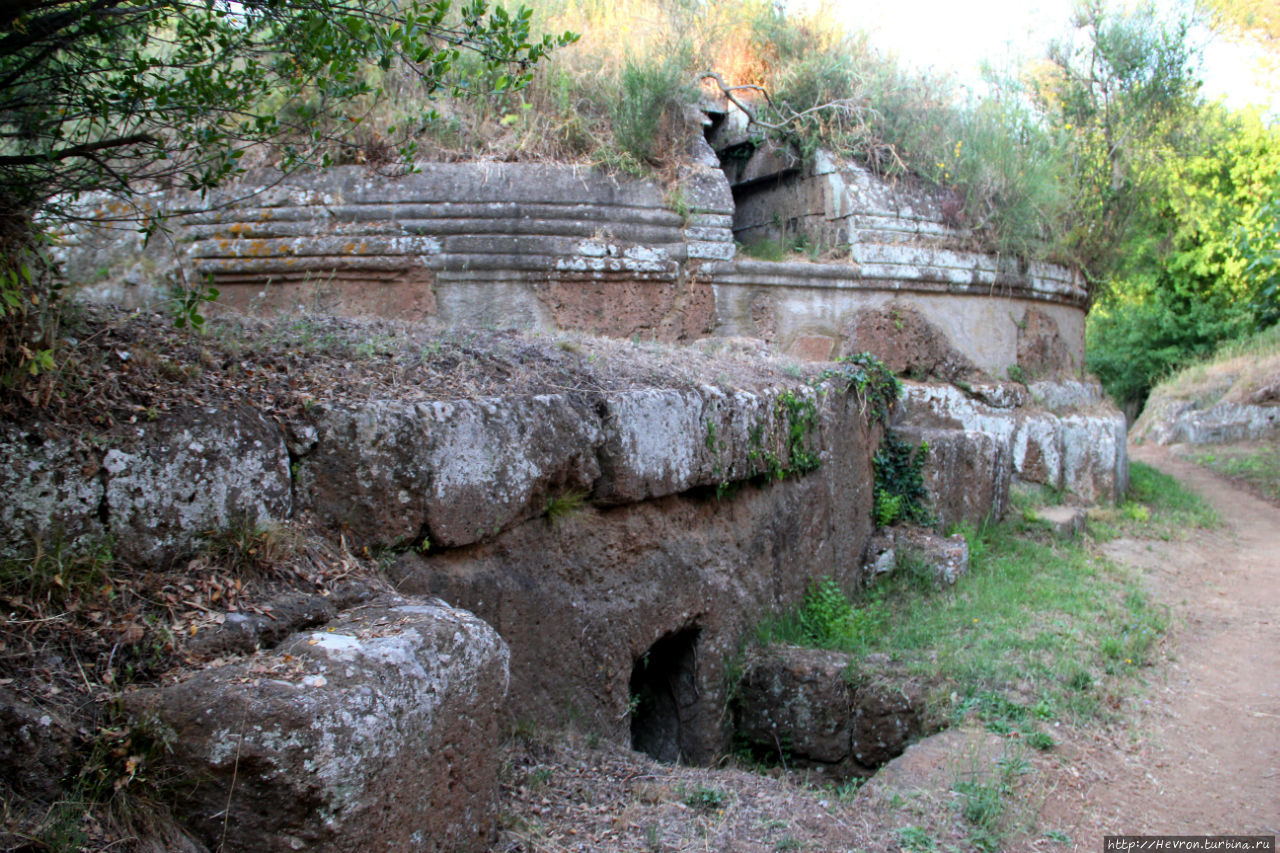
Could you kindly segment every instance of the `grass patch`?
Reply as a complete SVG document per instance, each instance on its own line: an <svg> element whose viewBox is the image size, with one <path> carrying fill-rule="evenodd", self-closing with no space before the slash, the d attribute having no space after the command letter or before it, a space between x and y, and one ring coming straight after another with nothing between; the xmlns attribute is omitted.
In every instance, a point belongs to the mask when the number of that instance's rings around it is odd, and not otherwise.
<svg viewBox="0 0 1280 853"><path fill-rule="evenodd" d="M1201 497L1188 489L1173 477L1141 462L1131 461L1129 489L1125 500L1117 507L1098 507L1089 511L1089 529L1095 540L1106 541L1121 535L1137 535L1154 537L1169 541L1185 536L1189 529L1219 527L1222 522L1215 509Z"/></svg>
<svg viewBox="0 0 1280 853"><path fill-rule="evenodd" d="M1028 833L1035 821L1035 810L1027 799L1025 786L1019 781L1033 772L1025 750L1015 741L1007 741L999 758L970 756L965 765L957 771L952 787L956 795L955 806L969 827L968 841L976 850L991 851L1006 849L1011 838Z"/></svg>
<svg viewBox="0 0 1280 853"><path fill-rule="evenodd" d="M1192 455L1192 460L1214 472L1239 480L1265 499L1274 503L1280 503L1280 448L1272 446L1220 446Z"/></svg>
<svg viewBox="0 0 1280 853"><path fill-rule="evenodd" d="M895 829L894 834L895 839L901 848L909 853L930 853L938 848L936 842L927 830L915 825L909 825Z"/></svg>
<svg viewBox="0 0 1280 853"><path fill-rule="evenodd" d="M58 538L49 542L33 541L28 552L0 557L0 593L9 603L9 607L36 614L67 608L82 597L93 598L99 595L103 587L110 585L110 574L115 565L109 542L89 543Z"/></svg>
<svg viewBox="0 0 1280 853"><path fill-rule="evenodd" d="M1047 534L1030 513L1015 513L1004 524L961 528L970 546L970 571L954 587L940 588L922 582L906 554L890 577L851 599L830 577L812 584L799 611L767 622L758 630L759 641L798 644L864 654L879 653L940 686L954 698L950 708L939 710L957 719L975 719L995 733L1015 734L1035 749L1048 750L1057 744L1042 726L1052 720L1080 721L1107 714L1119 684L1155 661L1158 643L1169 623L1165 610L1149 601L1130 570L1102 558L1089 539L1059 540ZM1117 512L1131 532L1160 535L1177 528L1218 522L1206 503L1151 467L1135 463L1132 499Z"/></svg>
<svg viewBox="0 0 1280 853"><path fill-rule="evenodd" d="M286 524L267 524L239 523L207 532L201 551L212 563L222 566L236 573L264 573L278 567L299 551L302 546L302 537L298 531Z"/></svg>
<svg viewBox="0 0 1280 853"><path fill-rule="evenodd" d="M696 811L707 813L718 811L724 808L728 800L728 795L721 789L699 784L689 788L682 785L678 787L677 792L686 806Z"/></svg>
<svg viewBox="0 0 1280 853"><path fill-rule="evenodd" d="M1120 671L1116 663L1130 660L1130 668L1148 662L1164 616L1153 611L1144 598L1132 595L1132 577L1123 569L1090 552L1086 544L1020 533L1020 518L1003 525L964 531L972 546L970 572L955 587L931 595L905 588L896 596L890 588L872 595L883 604L883 630L866 644L867 650L885 653L933 679L952 684L959 700L953 711L960 716L975 714L993 731L1033 734L1041 721L1058 717L1087 717L1099 712L1094 685L1105 675Z"/></svg>
<svg viewBox="0 0 1280 853"><path fill-rule="evenodd" d="M828 576L812 583L806 593L803 604L798 611L765 621L757 630L757 640L762 644L788 644L850 652L867 652L884 628L888 615L887 605L882 598L873 596L863 598L855 605L835 581Z"/></svg>

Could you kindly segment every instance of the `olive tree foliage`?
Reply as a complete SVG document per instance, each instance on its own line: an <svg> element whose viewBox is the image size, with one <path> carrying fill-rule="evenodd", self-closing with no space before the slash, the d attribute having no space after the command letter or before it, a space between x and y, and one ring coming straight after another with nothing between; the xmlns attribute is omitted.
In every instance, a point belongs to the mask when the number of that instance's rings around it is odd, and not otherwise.
<svg viewBox="0 0 1280 853"><path fill-rule="evenodd" d="M1189 43L1189 19L1162 20L1150 5L1126 13L1113 10L1100 0L1089 0L1076 8L1076 38L1055 43L1050 52L1051 72L1038 81L1037 94L1043 109L1069 137L1074 179L1072 252L1101 295L1107 280L1135 264L1153 260L1135 247L1151 229L1144 218L1153 208L1151 200L1159 194L1162 174L1193 142L1190 136L1199 102L1196 57Z"/></svg>
<svg viewBox="0 0 1280 853"><path fill-rule="evenodd" d="M464 50L478 54L489 67L513 66L510 74L498 78L498 87L518 87L528 80L530 66L571 36L530 40L530 10L514 13L474 0L453 14L448 0L411 0L407 3L326 0L19 0L18 13L4 23L0 47L0 176L7 203L29 208L66 194L101 189L126 192L147 179L177 179L196 191L214 186L236 171L236 161L247 145L267 141L281 142L286 167L303 160L335 129L360 120L352 108L376 93L370 64L386 69L399 60L415 70L429 96Z"/></svg>
<svg viewBox="0 0 1280 853"><path fill-rule="evenodd" d="M70 215L77 195L104 189L126 198L143 187L176 186L203 192L236 175L244 151L263 142L274 146L283 169L324 161L335 138L359 126L363 111L380 96L377 71L400 65L414 70L427 97L446 84L449 69L467 52L497 89L521 88L530 78L531 66L574 35L532 37L530 10L509 11L480 0L453 9L450 0L17 0L7 5L0 26L0 344L3 348L0 371L11 384L15 371L33 373L51 364L47 306L57 297L35 241L35 223L54 224Z"/></svg>

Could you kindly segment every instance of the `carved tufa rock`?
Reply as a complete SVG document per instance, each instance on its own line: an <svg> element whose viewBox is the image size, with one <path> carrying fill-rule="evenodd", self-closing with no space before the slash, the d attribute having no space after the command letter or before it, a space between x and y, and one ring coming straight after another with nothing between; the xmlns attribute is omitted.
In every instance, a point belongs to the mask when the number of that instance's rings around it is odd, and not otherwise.
<svg viewBox="0 0 1280 853"><path fill-rule="evenodd" d="M911 679L887 676L875 682L865 682L851 675L854 657L846 653L784 646L771 646L751 652L738 690L736 735L761 753L794 767L823 768L838 776L865 775L901 753L927 727L923 685Z"/></svg>
<svg viewBox="0 0 1280 853"><path fill-rule="evenodd" d="M184 683L132 693L125 699L131 713L150 715L174 731L172 759L191 784L180 787L175 810L189 830L213 849L276 851L483 850L494 833L496 820L498 715L507 687L508 648L494 630L473 616L438 601L393 598L347 614L322 629L300 634L273 650L199 672Z"/></svg>

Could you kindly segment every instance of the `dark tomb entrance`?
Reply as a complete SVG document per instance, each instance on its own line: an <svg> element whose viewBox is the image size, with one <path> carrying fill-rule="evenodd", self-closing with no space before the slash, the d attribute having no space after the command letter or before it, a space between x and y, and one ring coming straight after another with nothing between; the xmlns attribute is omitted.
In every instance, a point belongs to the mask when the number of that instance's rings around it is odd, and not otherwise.
<svg viewBox="0 0 1280 853"><path fill-rule="evenodd" d="M696 644L701 629L693 627L662 636L634 663L630 680L632 748L663 762L674 763L684 759L686 752L683 741L685 722L698 700L695 678L696 658Z"/></svg>

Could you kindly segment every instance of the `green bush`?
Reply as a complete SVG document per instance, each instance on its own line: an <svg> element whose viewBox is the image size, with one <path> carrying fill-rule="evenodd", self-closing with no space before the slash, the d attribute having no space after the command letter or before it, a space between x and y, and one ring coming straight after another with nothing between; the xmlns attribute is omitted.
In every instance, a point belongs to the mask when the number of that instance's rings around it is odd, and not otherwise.
<svg viewBox="0 0 1280 853"><path fill-rule="evenodd" d="M801 607L795 612L766 622L759 627L757 638L762 644L775 643L788 643L810 647L856 652L866 649L883 628L888 615L884 603L878 600L869 600L856 607L834 579L825 577L812 582L806 591Z"/></svg>
<svg viewBox="0 0 1280 853"><path fill-rule="evenodd" d="M846 635L854 615L854 609L849 599L834 580L828 577L813 582L806 593L799 617L802 633L809 643L818 646L828 646L834 641Z"/></svg>
<svg viewBox="0 0 1280 853"><path fill-rule="evenodd" d="M620 74L618 96L613 108L613 132L619 149L641 166L656 166L663 155L663 141L672 138L674 130L683 122L681 111L684 104L693 101L691 78L687 71L688 57L679 52L669 55L640 59L628 58Z"/></svg>

